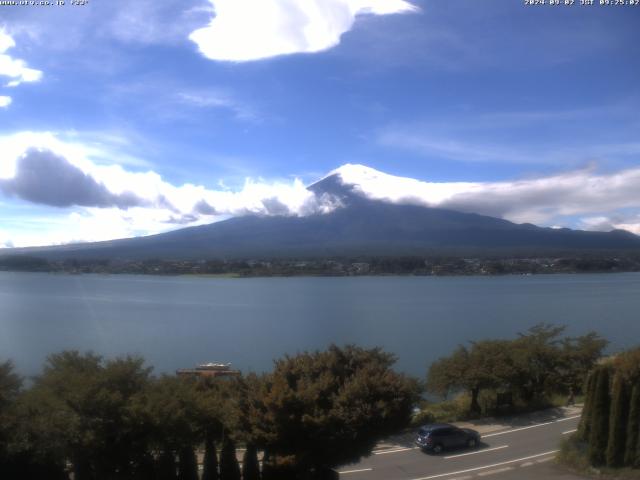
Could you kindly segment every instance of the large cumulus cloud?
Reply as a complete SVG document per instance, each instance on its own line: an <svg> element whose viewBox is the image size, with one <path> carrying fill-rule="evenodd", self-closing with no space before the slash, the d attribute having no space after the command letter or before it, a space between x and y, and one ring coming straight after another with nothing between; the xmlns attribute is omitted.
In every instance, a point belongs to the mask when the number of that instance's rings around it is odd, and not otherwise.
<svg viewBox="0 0 640 480"><path fill-rule="evenodd" d="M319 52L335 46L340 42L341 35L351 29L357 15L362 14L381 15L417 11L417 7L404 0L211 0L215 14L209 26L191 32L190 39L196 43L203 55L214 60L242 62L267 58L286 54Z"/></svg>
<svg viewBox="0 0 640 480"><path fill-rule="evenodd" d="M106 187L62 157L49 150L42 150L31 148L17 159L15 177L7 179L0 179L0 190L6 195L14 195L24 200L35 203L58 207L80 206L95 207L116 207L122 209L137 206L145 206L148 202L140 198L131 191L127 191L117 194L110 192Z"/></svg>

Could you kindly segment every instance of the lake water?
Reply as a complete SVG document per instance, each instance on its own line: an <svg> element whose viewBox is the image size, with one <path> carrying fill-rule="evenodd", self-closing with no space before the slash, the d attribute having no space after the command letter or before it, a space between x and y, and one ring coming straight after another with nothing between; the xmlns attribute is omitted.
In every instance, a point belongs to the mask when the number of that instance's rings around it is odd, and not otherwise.
<svg viewBox="0 0 640 480"><path fill-rule="evenodd" d="M130 353L142 354L159 373L210 361L232 362L237 369L259 371L269 370L275 357L308 349L323 348L333 342L382 347L398 355L398 369L423 377L430 362L450 352L457 344L485 338L509 338L541 321L568 325L568 334L577 335L595 329L611 341L611 351L640 344L640 273L482 277L251 278L243 279L222 278L37 274L0 272L0 359L12 358L21 374L37 374L47 354L65 349L91 350L107 356Z"/></svg>

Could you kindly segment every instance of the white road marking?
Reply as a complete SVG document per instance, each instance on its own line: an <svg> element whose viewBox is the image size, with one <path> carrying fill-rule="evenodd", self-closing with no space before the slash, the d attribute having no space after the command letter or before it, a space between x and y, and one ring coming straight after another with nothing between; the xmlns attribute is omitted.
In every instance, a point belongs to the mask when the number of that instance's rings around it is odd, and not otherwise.
<svg viewBox="0 0 640 480"><path fill-rule="evenodd" d="M464 470L446 473L423 477L412 479L413 480L428 480L454 475L462 474L490 468L498 467L509 464L514 463L521 462L532 459L550 455L557 453L560 450L554 450L546 452L521 458L484 466L472 468Z"/></svg>
<svg viewBox="0 0 640 480"><path fill-rule="evenodd" d="M482 435L482 438L486 438L501 435L512 433L529 429L536 428L561 422L572 420L580 417L580 415L568 417L548 422L517 428L495 433L490 434Z"/></svg>
<svg viewBox="0 0 640 480"><path fill-rule="evenodd" d="M402 448L390 450L376 452L372 452L376 455L382 455L386 454L395 453L412 450L415 450L419 448L417 447L410 447L406 448Z"/></svg>
<svg viewBox="0 0 640 480"><path fill-rule="evenodd" d="M545 458L537 460L536 459L536 463L543 463L553 460L553 457L548 457L550 458Z"/></svg>
<svg viewBox="0 0 640 480"><path fill-rule="evenodd" d="M561 433L564 435L576 432L577 430L578 429L574 429L570 430L563 432Z"/></svg>
<svg viewBox="0 0 640 480"><path fill-rule="evenodd" d="M490 471L479 473L478 476L486 476L501 473L507 471L513 470L513 467L504 467L504 468L492 470Z"/></svg>
<svg viewBox="0 0 640 480"><path fill-rule="evenodd" d="M473 476L469 475L468 476L460 477L456 477L449 480L469 480L473 478Z"/></svg>
<svg viewBox="0 0 640 480"><path fill-rule="evenodd" d="M529 462L522 463L520 466L521 467L528 467L534 465L534 462L529 461Z"/></svg>
<svg viewBox="0 0 640 480"><path fill-rule="evenodd" d="M554 422L557 423L567 421L574 419L579 418L582 416L580 415L573 415L575 416L567 417L555 420Z"/></svg>
<svg viewBox="0 0 640 480"><path fill-rule="evenodd" d="M445 459L451 459L465 456L478 454L480 453L489 452L502 449L507 448L510 446L508 445L504 445L500 446L486 449L483 449L471 452L460 454L442 457Z"/></svg>
<svg viewBox="0 0 640 480"><path fill-rule="evenodd" d="M366 468L364 469L349 470L343 471L339 471L338 473L342 475L345 474L359 473L360 472L372 471L372 468Z"/></svg>

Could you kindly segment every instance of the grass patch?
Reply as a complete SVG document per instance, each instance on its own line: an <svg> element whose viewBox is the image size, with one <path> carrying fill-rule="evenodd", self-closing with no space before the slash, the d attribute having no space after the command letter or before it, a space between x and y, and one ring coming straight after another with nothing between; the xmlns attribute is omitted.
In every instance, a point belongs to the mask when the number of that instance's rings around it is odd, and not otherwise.
<svg viewBox="0 0 640 480"><path fill-rule="evenodd" d="M563 440L561 444L560 450L556 458L558 462L577 472L584 473L590 472L592 468L588 460L587 453L587 444L577 439L575 435L572 435L568 438Z"/></svg>
<svg viewBox="0 0 640 480"><path fill-rule="evenodd" d="M471 400L469 393L461 393L450 399L438 402L424 401L420 406L420 411L413 416L412 426L418 426L429 423L447 423L491 417L498 417L528 413L566 405L567 397L563 395L556 395L536 399L527 403L516 397L512 406L496 408L496 392L491 390L484 390L480 395L478 400L481 408L480 414L472 415L469 411Z"/></svg>
<svg viewBox="0 0 640 480"><path fill-rule="evenodd" d="M429 423L447 423L466 420L470 418L468 410L470 400L468 395L464 394L460 394L452 399L439 402L426 402L421 405L421 410L412 418L412 426L418 426Z"/></svg>

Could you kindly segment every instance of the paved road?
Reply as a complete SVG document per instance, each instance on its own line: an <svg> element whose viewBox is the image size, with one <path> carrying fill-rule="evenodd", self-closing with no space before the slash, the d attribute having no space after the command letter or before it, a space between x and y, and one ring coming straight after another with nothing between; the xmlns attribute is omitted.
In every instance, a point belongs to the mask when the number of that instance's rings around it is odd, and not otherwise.
<svg viewBox="0 0 640 480"><path fill-rule="evenodd" d="M572 415L530 425L496 431L483 435L481 448L474 450L464 450L448 451L440 455L429 455L412 446L407 445L377 450L374 454L358 463L339 468L340 478L344 480L469 480L495 476L499 480L529 478L547 478L547 474L540 473L554 468L552 464L561 438L576 430L580 415ZM578 478L558 473L558 478Z"/></svg>

